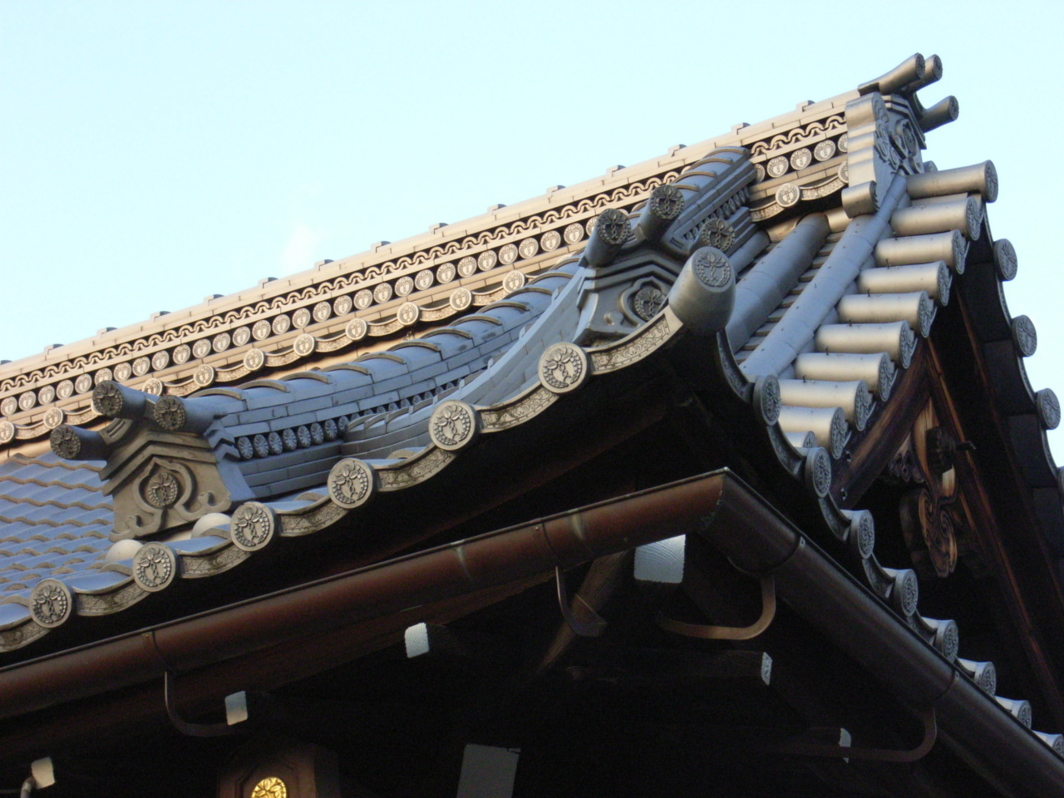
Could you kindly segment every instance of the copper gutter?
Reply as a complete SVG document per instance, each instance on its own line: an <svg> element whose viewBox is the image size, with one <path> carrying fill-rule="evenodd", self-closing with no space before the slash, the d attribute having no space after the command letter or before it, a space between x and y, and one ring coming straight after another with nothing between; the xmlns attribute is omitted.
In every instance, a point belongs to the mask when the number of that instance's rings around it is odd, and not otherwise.
<svg viewBox="0 0 1064 798"><path fill-rule="evenodd" d="M942 735L968 760L1035 795L1064 795L1064 761L919 637L877 599L759 496L726 469L383 563L91 645L0 669L0 717L8 718L133 685L162 679L166 669L186 674L278 645L289 644L472 592L549 575L555 567L570 568L605 555L685 533L700 534L742 569L772 576L781 599L888 687L894 696L918 709L934 708Z"/></svg>
<svg viewBox="0 0 1064 798"><path fill-rule="evenodd" d="M684 533L715 515L727 476L722 472L627 496L382 563L118 637L0 669L0 718L7 718L148 681L160 681L167 669L181 674L261 650L302 640L441 600L554 572L555 567L568 569L608 554Z"/></svg>

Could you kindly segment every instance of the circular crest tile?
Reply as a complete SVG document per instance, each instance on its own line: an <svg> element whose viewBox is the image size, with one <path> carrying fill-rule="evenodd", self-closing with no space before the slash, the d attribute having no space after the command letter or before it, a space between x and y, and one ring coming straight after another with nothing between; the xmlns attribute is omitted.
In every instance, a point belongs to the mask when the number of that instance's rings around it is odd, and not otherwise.
<svg viewBox="0 0 1064 798"><path fill-rule="evenodd" d="M328 302L322 301L314 305L312 312L312 316L315 322L321 323L327 321L332 314L332 308Z"/></svg>
<svg viewBox="0 0 1064 798"><path fill-rule="evenodd" d="M831 457L826 449L818 446L808 449L803 469L807 486L819 497L826 497L830 490L832 479L832 470Z"/></svg>
<svg viewBox="0 0 1064 798"><path fill-rule="evenodd" d="M362 289L354 295L353 301L356 308L362 310L366 309L372 305L373 299L373 293L368 289Z"/></svg>
<svg viewBox="0 0 1064 798"><path fill-rule="evenodd" d="M68 586L56 579L44 579L33 588L30 597L30 609L31 617L40 625L46 628L54 628L60 626L71 616L74 605L74 597Z"/></svg>
<svg viewBox="0 0 1064 798"><path fill-rule="evenodd" d="M246 502L233 513L230 528L230 535L234 545L243 550L249 552L262 549L268 544L274 535L276 526L276 520L272 509L258 502Z"/></svg>
<svg viewBox="0 0 1064 798"><path fill-rule="evenodd" d="M503 246L500 250L498 256L499 261L504 265L509 265L515 262L518 256L518 248L514 244L510 243Z"/></svg>
<svg viewBox="0 0 1064 798"><path fill-rule="evenodd" d="M469 308L472 304L472 294L467 288L458 288L450 295L450 305L456 310L461 311Z"/></svg>
<svg viewBox="0 0 1064 798"><path fill-rule="evenodd" d="M524 273L517 271L511 271L503 278L503 287L507 294L511 294L519 290L525 286L526 280Z"/></svg>
<svg viewBox="0 0 1064 798"><path fill-rule="evenodd" d="M781 155L775 157L768 161L766 168L768 175L773 178L778 178L785 174L789 168L789 163L787 158Z"/></svg>
<svg viewBox="0 0 1064 798"><path fill-rule="evenodd" d="M426 290L432 286L435 280L433 273L430 269L425 269L418 272L414 280L416 288L420 291Z"/></svg>
<svg viewBox="0 0 1064 798"><path fill-rule="evenodd" d="M254 458L255 454L255 449L252 440L245 436L242 436L237 439L236 444L238 452L242 460L249 460Z"/></svg>
<svg viewBox="0 0 1064 798"><path fill-rule="evenodd" d="M398 310L396 316L400 323L406 326L411 326L417 323L420 317L421 309L414 302L406 302Z"/></svg>
<svg viewBox="0 0 1064 798"><path fill-rule="evenodd" d="M993 256L999 278L1003 281L1010 281L1016 277L1018 269L1018 261L1016 252L1014 247L1008 239L999 239L994 243L993 252Z"/></svg>
<svg viewBox="0 0 1064 798"><path fill-rule="evenodd" d="M583 226L578 223L572 223L565 228L562 235L567 244L574 244L582 240L584 236L584 231Z"/></svg>
<svg viewBox="0 0 1064 798"><path fill-rule="evenodd" d="M734 228L728 221L718 218L710 218L704 223L700 232L699 240L700 244L711 246L723 252L731 248L735 240L736 233Z"/></svg>
<svg viewBox="0 0 1064 798"><path fill-rule="evenodd" d="M83 374L78 376L75 382L75 388L77 393L81 394L89 392L93 387L93 381L91 376L87 374ZM147 362L147 358L143 359Z"/></svg>
<svg viewBox="0 0 1064 798"><path fill-rule="evenodd" d="M150 592L155 592L163 590L173 582L177 572L177 562L175 554L171 548L160 542L149 542L138 549L132 560L132 569L135 582L144 590Z"/></svg>
<svg viewBox="0 0 1064 798"><path fill-rule="evenodd" d="M32 391L25 392L19 396L18 403L19 409L26 411L30 410L36 405L37 399L36 394Z"/></svg>
<svg viewBox="0 0 1064 798"><path fill-rule="evenodd" d="M43 419L46 429L52 430L63 424L65 419L65 414L63 410L57 407L51 407L46 412Z"/></svg>
<svg viewBox="0 0 1064 798"><path fill-rule="evenodd" d="M272 329L274 334L281 335L287 332L291 326L291 320L287 314L280 314L272 321Z"/></svg>
<svg viewBox="0 0 1064 798"><path fill-rule="evenodd" d="M201 387L206 387L213 383L215 378L215 370L211 365L203 364L196 369L193 376L194 382Z"/></svg>
<svg viewBox="0 0 1064 798"><path fill-rule="evenodd" d="M521 258L526 259L532 258L538 253L539 247L539 243L533 238L529 238L520 242L518 246L518 252Z"/></svg>
<svg viewBox="0 0 1064 798"><path fill-rule="evenodd" d="M292 318L292 325L299 329L302 329L309 325L311 318L311 312L306 308L300 308L294 312Z"/></svg>
<svg viewBox="0 0 1064 798"><path fill-rule="evenodd" d="M772 374L758 378L754 387L754 395L761 422L767 426L771 426L778 421L782 405L780 385L777 377Z"/></svg>
<svg viewBox="0 0 1064 798"><path fill-rule="evenodd" d="M830 140L825 140L817 144L813 150L813 154L816 160L822 162L828 160L834 156L836 152L836 146L834 142Z"/></svg>
<svg viewBox="0 0 1064 798"><path fill-rule="evenodd" d="M142 376L148 373L151 369L151 364L149 358L145 356L143 356L134 360L132 364L133 373L137 376Z"/></svg>
<svg viewBox="0 0 1064 798"><path fill-rule="evenodd" d="M848 163L842 163L839 167L837 173L840 180L844 183L848 185L849 183L849 178Z"/></svg>
<svg viewBox="0 0 1064 798"><path fill-rule="evenodd" d="M755 171L756 175L755 182L763 182L766 178L766 170L762 164L758 163L759 164L755 164Z"/></svg>
<svg viewBox="0 0 1064 798"><path fill-rule="evenodd" d="M309 355L314 352L316 345L316 339L312 334L306 333L301 333L295 340L293 346L294 350L299 356L304 357Z"/></svg>
<svg viewBox="0 0 1064 798"><path fill-rule="evenodd" d="M0 444L5 444L14 439L16 432L15 426L11 421L4 419L0 421Z"/></svg>
<svg viewBox="0 0 1064 798"><path fill-rule="evenodd" d="M353 307L353 301L350 296L345 295L336 299L333 304L333 311L336 316L341 316L345 315L351 311Z"/></svg>
<svg viewBox="0 0 1064 798"><path fill-rule="evenodd" d="M127 362L116 365L115 369L115 379L124 382L130 379L132 375L132 367L130 363ZM175 351L175 359L176 357L176 349Z"/></svg>
<svg viewBox="0 0 1064 798"><path fill-rule="evenodd" d="M444 263L436 270L436 278L439 283L444 284L450 282L455 278L457 270L453 263Z"/></svg>
<svg viewBox="0 0 1064 798"><path fill-rule="evenodd" d="M489 270L495 266L498 261L498 257L494 251L489 250L480 254L477 259L477 265L480 270L485 271Z"/></svg>
<svg viewBox="0 0 1064 798"><path fill-rule="evenodd" d="M56 391L54 385L47 385L38 390L38 401L42 404L47 404L52 402L55 398Z"/></svg>
<svg viewBox="0 0 1064 798"><path fill-rule="evenodd" d="M338 462L332 469L328 478L328 489L333 502L345 509L354 509L368 502L375 493L377 486L377 479L375 470L363 461L355 458L347 458Z"/></svg>
<svg viewBox="0 0 1064 798"><path fill-rule="evenodd" d="M160 371L166 368L169 364L170 357L168 352L164 351L160 351L155 353L152 357L152 366L153 370Z"/></svg>
<svg viewBox="0 0 1064 798"><path fill-rule="evenodd" d="M5 416L10 416L18 412L18 400L14 397L6 397L0 404L0 412Z"/></svg>
<svg viewBox="0 0 1064 798"><path fill-rule="evenodd" d="M271 323L265 320L260 320L253 325L252 330L252 335L255 340L263 340L269 337L272 331Z"/></svg>
<svg viewBox="0 0 1064 798"><path fill-rule="evenodd" d="M368 324L364 319L356 318L350 321L346 326L345 331L345 335L351 340L355 341L360 340L366 336L368 331Z"/></svg>
<svg viewBox="0 0 1064 798"><path fill-rule="evenodd" d="M430 418L429 429L431 439L438 448L448 451L456 451L467 446L473 442L479 433L479 417L474 408L467 403L456 400L447 400L438 405Z"/></svg>
<svg viewBox="0 0 1064 798"><path fill-rule="evenodd" d="M777 189L775 196L776 202L782 207L791 207L795 205L799 202L801 196L800 191L796 185L792 183L785 183Z"/></svg>
<svg viewBox="0 0 1064 798"><path fill-rule="evenodd" d="M105 381L109 381L113 379L113 371L109 368L103 368L96 372L93 377L95 385L98 385Z"/></svg>
<svg viewBox="0 0 1064 798"><path fill-rule="evenodd" d="M403 297L407 296L413 292L414 286L413 279L408 276L404 276L397 281L395 285L395 292L398 296Z"/></svg>
<svg viewBox="0 0 1064 798"><path fill-rule="evenodd" d="M224 332L215 336L212 341L212 347L215 352L222 352L228 349L231 343L231 337L229 333Z"/></svg>
<svg viewBox="0 0 1064 798"><path fill-rule="evenodd" d="M147 393L157 396L162 396L165 386L161 380L153 377L149 379L144 383L143 390Z"/></svg>
<svg viewBox="0 0 1064 798"><path fill-rule="evenodd" d="M843 153L848 153L848 133L844 133L838 140L837 145L839 151Z"/></svg>
<svg viewBox="0 0 1064 798"><path fill-rule="evenodd" d="M798 171L806 168L813 162L813 153L807 148L802 148L793 152L790 157L790 165L793 170Z"/></svg>
<svg viewBox="0 0 1064 798"><path fill-rule="evenodd" d="M251 339L251 331L246 327L241 327L232 332L232 342L234 346L241 347L247 344ZM175 362L176 360L176 349L175 351Z"/></svg>
<svg viewBox="0 0 1064 798"><path fill-rule="evenodd" d="M469 276L475 272L477 268L477 260L471 256L466 256L460 260L457 266L458 274L463 277ZM442 280L441 280L441 282L447 282Z"/></svg>
<svg viewBox="0 0 1064 798"><path fill-rule="evenodd" d="M539 374L541 382L547 389L555 393L562 394L577 390L584 384L590 375L590 365L586 354L582 348L572 343L562 342L553 344L541 355L539 363Z"/></svg>
<svg viewBox="0 0 1064 798"><path fill-rule="evenodd" d="M387 283L381 283L373 290L373 299L379 304L383 304L390 300L393 294L393 290L391 284Z"/></svg>
<svg viewBox="0 0 1064 798"><path fill-rule="evenodd" d="M197 359L201 359L207 356L211 351L211 344L209 340L205 339L200 339L194 343L192 348L193 354Z"/></svg>
<svg viewBox="0 0 1064 798"><path fill-rule="evenodd" d="M265 353L261 350L257 348L252 348L244 355L243 364L249 371L256 371L265 365Z"/></svg>
<svg viewBox="0 0 1064 798"><path fill-rule="evenodd" d="M654 284L648 284L640 287L632 296L630 300L630 306L635 315L644 321L648 321L654 317L666 303L667 295Z"/></svg>
<svg viewBox="0 0 1064 798"><path fill-rule="evenodd" d="M1014 318L1011 324L1014 343L1019 354L1025 358L1034 355L1037 349L1037 331L1031 319L1025 315L1021 315Z"/></svg>
<svg viewBox="0 0 1064 798"><path fill-rule="evenodd" d="M75 390L73 382L70 380L62 380L57 387L57 394L60 399L66 399L74 395Z"/></svg>
<svg viewBox="0 0 1064 798"><path fill-rule="evenodd" d="M557 230L552 230L545 233L540 240L540 244L543 250L547 252L553 251L559 247L561 243L561 235Z"/></svg>
<svg viewBox="0 0 1064 798"><path fill-rule="evenodd" d="M1052 389L1047 388L1036 392L1036 405L1038 414L1043 426L1047 430L1051 430L1055 429L1059 426L1061 419L1061 410L1058 398Z"/></svg>
<svg viewBox="0 0 1064 798"><path fill-rule="evenodd" d="M690 259L694 275L702 284L711 288L721 288L727 285L732 278L732 270L730 262L725 254L712 246L704 246L694 252Z"/></svg>

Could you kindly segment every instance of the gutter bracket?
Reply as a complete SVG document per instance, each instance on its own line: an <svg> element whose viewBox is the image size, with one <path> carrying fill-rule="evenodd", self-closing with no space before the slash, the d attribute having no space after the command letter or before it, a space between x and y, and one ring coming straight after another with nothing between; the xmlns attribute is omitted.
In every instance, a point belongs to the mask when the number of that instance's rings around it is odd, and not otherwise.
<svg viewBox="0 0 1064 798"><path fill-rule="evenodd" d="M903 750L851 747L821 743L812 741L798 740L784 744L774 750L778 753L791 754L802 756L824 757L850 759L860 759L896 763L911 763L920 760L932 749L937 738L937 724L934 706L915 709L923 724L924 733L921 742L913 749Z"/></svg>
<svg viewBox="0 0 1064 798"><path fill-rule="evenodd" d="M215 737L233 734L242 730L238 727L231 726L227 723L203 724L191 723L185 720L178 714L174 702L175 684L173 671L167 667L164 676L164 701L168 717L175 728L183 735L195 737Z"/></svg>
<svg viewBox="0 0 1064 798"><path fill-rule="evenodd" d="M576 635L584 637L599 637L604 633L607 623L579 595L575 598L583 605L588 616L588 620L581 620L573 613L565 584L563 571L560 566L555 566L555 576L558 604L564 620L569 627Z"/></svg>
<svg viewBox="0 0 1064 798"><path fill-rule="evenodd" d="M659 612L655 620L658 625L666 631L691 638L713 640L750 640L762 634L770 625L774 619L777 607L774 580L771 575L761 575L760 580L761 586L762 608L761 616L754 624L744 627L715 626L677 621Z"/></svg>

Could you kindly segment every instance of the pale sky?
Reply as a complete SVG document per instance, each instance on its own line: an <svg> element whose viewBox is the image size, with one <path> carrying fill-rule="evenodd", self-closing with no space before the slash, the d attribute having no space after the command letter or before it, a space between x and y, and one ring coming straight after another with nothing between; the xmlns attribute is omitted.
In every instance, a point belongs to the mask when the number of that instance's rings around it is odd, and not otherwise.
<svg viewBox="0 0 1064 798"><path fill-rule="evenodd" d="M1031 316L1039 333L1038 354L1026 361L1033 388L1052 387L1064 398L1064 314L1057 237L1064 159L1053 144L1060 136L1064 4L1043 2L889 3L859 14L854 3L507 3L203 2L58 2L1 0L0 25L0 359L15 359L170 310L309 268L318 260L357 254L379 239L395 241L445 223L600 175L614 164L631 164L726 131L856 87L918 51L943 57L945 79L921 93L927 105L951 93L960 101L960 121L930 134L926 157L944 168L993 159L1001 177L1000 198L989 210L994 235L1011 239L1019 254L1019 277L1006 288L1011 313ZM1056 432L1054 446L1064 453L1064 431Z"/></svg>

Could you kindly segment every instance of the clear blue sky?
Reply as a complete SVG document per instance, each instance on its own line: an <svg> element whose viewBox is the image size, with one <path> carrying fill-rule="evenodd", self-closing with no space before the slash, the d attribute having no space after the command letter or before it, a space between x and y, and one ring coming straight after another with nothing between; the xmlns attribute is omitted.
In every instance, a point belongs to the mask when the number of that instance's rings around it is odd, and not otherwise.
<svg viewBox="0 0 1064 798"><path fill-rule="evenodd" d="M1059 201L1064 175L1060 139L1063 11L1061 3L889 3L860 14L853 3L538 3L172 2L39 2L3 0L0 11L0 358L14 359L90 336L100 327L137 323L157 310L173 310L332 258L355 254L379 239L393 240L539 194L552 184L570 184L660 154L671 144L690 143L843 91L880 74L916 51L943 56L946 78L923 94L928 102L951 93L960 98L961 120L932 134L927 157L946 168L993 158L1001 176L1001 196L990 212L994 234L1014 241L1021 274L1006 290L1012 314L1029 314L1039 330L1039 350L1027 364L1034 388L1053 387L1063 396L1064 314L1060 306Z"/></svg>

